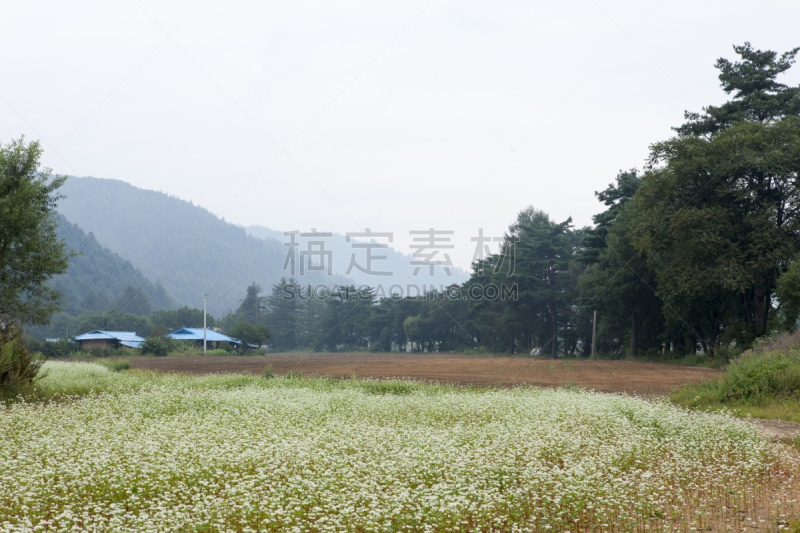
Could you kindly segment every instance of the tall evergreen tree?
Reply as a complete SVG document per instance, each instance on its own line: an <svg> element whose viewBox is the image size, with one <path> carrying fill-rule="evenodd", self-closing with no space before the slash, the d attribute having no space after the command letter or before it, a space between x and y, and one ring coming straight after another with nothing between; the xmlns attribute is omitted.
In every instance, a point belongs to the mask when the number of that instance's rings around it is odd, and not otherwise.
<svg viewBox="0 0 800 533"><path fill-rule="evenodd" d="M789 87L776 81L778 75L788 70L795 62L795 57L800 48L795 48L780 55L773 51L763 51L754 49L748 41L743 45L733 47L736 53L741 57L741 61L732 62L724 58L717 59L716 68L720 70L719 78L723 89L727 94L735 93L732 100L720 106L703 107L704 113L685 112L687 123L675 129L681 134L706 135L715 133L742 121L769 123L784 117L800 115L800 87Z"/></svg>

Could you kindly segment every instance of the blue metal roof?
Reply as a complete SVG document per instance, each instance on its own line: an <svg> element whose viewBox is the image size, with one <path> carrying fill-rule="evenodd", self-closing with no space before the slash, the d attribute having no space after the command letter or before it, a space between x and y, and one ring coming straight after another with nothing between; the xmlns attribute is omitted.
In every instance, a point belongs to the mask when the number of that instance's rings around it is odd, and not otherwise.
<svg viewBox="0 0 800 533"><path fill-rule="evenodd" d="M141 342L142 341L120 341L120 344L127 347L134 348L140 348Z"/></svg>
<svg viewBox="0 0 800 533"><path fill-rule="evenodd" d="M180 340L203 340L203 328L183 328L167 335L168 336L173 339ZM206 340L209 342L222 342L224 341L238 344L240 341L210 329L206 329Z"/></svg>
<svg viewBox="0 0 800 533"><path fill-rule="evenodd" d="M87 340L104 339L134 342L143 342L145 339L139 336L134 332L114 331L107 331L95 330L75 337L75 340L80 341Z"/></svg>

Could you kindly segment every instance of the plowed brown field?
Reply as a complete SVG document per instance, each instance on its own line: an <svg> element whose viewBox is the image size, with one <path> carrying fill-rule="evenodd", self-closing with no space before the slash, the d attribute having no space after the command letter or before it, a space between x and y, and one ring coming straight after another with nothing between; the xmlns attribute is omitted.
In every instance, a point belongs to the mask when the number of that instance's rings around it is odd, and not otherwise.
<svg viewBox="0 0 800 533"><path fill-rule="evenodd" d="M638 394L663 394L691 382L698 382L722 375L721 371L705 368L629 361L548 360L519 357L497 357L433 354L407 354L315 353L307 354L292 353L260 356L184 357L143 357L130 359L134 368L199 374L210 373L247 372L260 374L268 364L278 374L294 371L309 375L340 377L399 378L411 378L417 380L430 380L455 384L483 386L489 385L510 386L525 384L549 387L575 385L604 392L626 392Z"/></svg>

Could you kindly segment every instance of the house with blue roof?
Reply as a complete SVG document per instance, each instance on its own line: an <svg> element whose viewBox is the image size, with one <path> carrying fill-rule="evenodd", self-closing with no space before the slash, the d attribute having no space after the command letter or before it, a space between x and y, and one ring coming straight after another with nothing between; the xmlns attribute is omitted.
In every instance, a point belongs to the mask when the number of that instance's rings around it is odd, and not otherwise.
<svg viewBox="0 0 800 533"><path fill-rule="evenodd" d="M81 349L99 348L103 349L118 348L122 346L133 348L140 348L141 343L146 339L139 336L134 332L95 330L75 337L75 341L77 341Z"/></svg>
<svg viewBox="0 0 800 533"><path fill-rule="evenodd" d="M204 332L203 328L188 328L184 327L167 335L169 337L176 340L185 340L194 341L198 346L203 347ZM207 346L214 346L210 343L223 342L228 342L235 345L239 345L241 341L218 332L211 329L205 329Z"/></svg>

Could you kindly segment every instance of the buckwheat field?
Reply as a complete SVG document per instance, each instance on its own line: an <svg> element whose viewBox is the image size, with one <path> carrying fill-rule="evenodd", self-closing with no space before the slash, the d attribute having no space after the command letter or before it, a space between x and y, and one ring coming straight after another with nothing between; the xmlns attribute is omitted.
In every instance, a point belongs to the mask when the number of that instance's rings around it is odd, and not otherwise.
<svg viewBox="0 0 800 533"><path fill-rule="evenodd" d="M750 426L727 415L691 413L662 402L570 389L471 389L397 381L262 378L246 375L196 377L138 372L117 372L89 363L48 363L42 386L62 395L49 405L17 403L0 413L0 531L297 531L643 531L742 530L750 524L775 531L788 527L796 513L798 463L787 447L770 442Z"/></svg>

